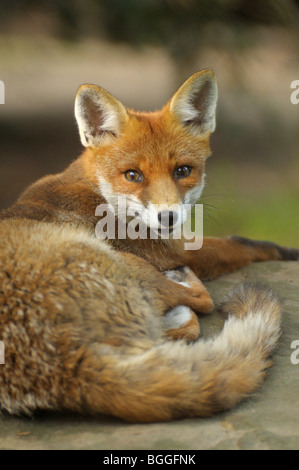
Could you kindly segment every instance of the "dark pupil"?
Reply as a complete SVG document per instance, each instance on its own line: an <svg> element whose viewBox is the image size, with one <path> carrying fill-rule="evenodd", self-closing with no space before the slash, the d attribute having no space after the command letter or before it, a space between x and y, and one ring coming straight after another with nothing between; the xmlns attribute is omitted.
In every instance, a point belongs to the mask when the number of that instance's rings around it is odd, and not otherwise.
<svg viewBox="0 0 299 470"><path fill-rule="evenodd" d="M138 178L138 173L134 171L129 171L128 173L128 177L132 180L137 180Z"/></svg>
<svg viewBox="0 0 299 470"><path fill-rule="evenodd" d="M187 166L183 166L179 168L178 167L177 174L180 176L182 176L188 173L188 168Z"/></svg>

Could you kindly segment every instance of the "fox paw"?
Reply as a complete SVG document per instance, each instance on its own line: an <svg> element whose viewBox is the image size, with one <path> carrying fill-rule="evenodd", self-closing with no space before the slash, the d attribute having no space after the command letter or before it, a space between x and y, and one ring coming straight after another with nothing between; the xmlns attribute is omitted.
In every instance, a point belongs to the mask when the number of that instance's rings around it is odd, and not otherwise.
<svg viewBox="0 0 299 470"><path fill-rule="evenodd" d="M182 267L175 270L170 270L163 273L168 279L186 288L190 297L190 307L198 312L204 313L208 313L212 311L214 307L213 302L207 290L202 283L194 273L189 267Z"/></svg>
<svg viewBox="0 0 299 470"><path fill-rule="evenodd" d="M274 259L290 261L294 261L299 260L299 249L295 248L290 248L281 246L273 242L267 241L252 240L244 237L236 236L232 236L231 239L236 242L242 245L247 245L247 246L263 250L269 253L269 259Z"/></svg>
<svg viewBox="0 0 299 470"><path fill-rule="evenodd" d="M180 339L184 339L187 341L195 341L199 337L200 333L200 328L197 316L189 307L179 305L175 307L166 314L162 319L163 323L163 328L165 332L165 335L174 340Z"/></svg>

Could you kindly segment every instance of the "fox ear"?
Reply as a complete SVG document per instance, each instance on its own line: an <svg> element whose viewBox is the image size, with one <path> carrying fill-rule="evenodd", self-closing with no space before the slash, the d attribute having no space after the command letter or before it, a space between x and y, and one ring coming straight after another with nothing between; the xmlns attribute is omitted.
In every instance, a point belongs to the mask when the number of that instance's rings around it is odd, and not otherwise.
<svg viewBox="0 0 299 470"><path fill-rule="evenodd" d="M108 142L118 136L121 132L123 125L127 118L127 113L125 107L116 99L112 95L102 88L95 85L86 84L81 86L77 93L75 103L75 114L82 144L86 147L96 147Z"/></svg>
<svg viewBox="0 0 299 470"><path fill-rule="evenodd" d="M174 95L170 101L170 110L184 127L189 129L194 135L199 136L213 132L216 126L215 116L218 93L217 88L217 84L213 70L203 70L191 76L179 89Z"/></svg>

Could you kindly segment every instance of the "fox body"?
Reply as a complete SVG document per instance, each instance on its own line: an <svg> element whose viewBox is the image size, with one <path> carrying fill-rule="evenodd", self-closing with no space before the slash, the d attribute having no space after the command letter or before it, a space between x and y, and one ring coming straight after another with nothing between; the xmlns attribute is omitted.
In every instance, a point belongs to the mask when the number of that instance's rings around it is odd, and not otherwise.
<svg viewBox="0 0 299 470"><path fill-rule="evenodd" d="M11 208L2 211L0 225L0 338L5 346L5 364L0 366L0 409L13 413L30 413L37 409L70 410L86 413L106 413L131 421L147 422L208 415L232 407L254 390L263 380L266 368L271 364L268 357L276 346L280 333L281 306L273 293L257 286L241 285L223 304L228 318L220 335L212 340L191 342L199 336L199 325L195 312L209 313L214 303L199 278L208 278L232 271L251 262L275 259L299 259L299 251L266 242L259 242L237 237L222 239L205 237L201 249L190 251L184 249L184 238L152 239L121 237L103 241L96 238L95 231L98 222L97 207L105 203L118 220L124 217L117 203L120 197L126 197L126 210L137 211L146 231L153 227L157 232L165 226L172 233L185 221L184 205L197 203L204 186L205 162L210 154L209 139L215 128L217 85L212 70L197 72L184 83L162 110L150 113L142 113L127 109L106 91L94 85L81 85L76 98L75 112L82 143L87 149L61 174L45 177L30 186Z"/></svg>

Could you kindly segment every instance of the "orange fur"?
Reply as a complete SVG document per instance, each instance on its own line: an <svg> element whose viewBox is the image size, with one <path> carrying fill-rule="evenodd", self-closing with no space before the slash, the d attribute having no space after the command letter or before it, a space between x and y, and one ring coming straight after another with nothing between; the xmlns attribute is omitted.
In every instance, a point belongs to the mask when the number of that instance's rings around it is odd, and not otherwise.
<svg viewBox="0 0 299 470"><path fill-rule="evenodd" d="M192 416L205 416L233 406L250 393L260 384L270 363L267 358L276 345L279 336L280 304L268 291L248 288L234 294L227 304L231 315L218 339L187 345L185 340L192 341L199 336L199 324L194 312L180 308L178 327L164 330L163 316L176 306L184 306L206 314L214 305L207 291L190 269L178 269L187 265L200 277L213 277L238 268L252 261L275 259L298 259L298 250L283 248L268 242L259 242L238 238L206 238L200 251L184 251L184 240L115 239L105 242L95 239L95 229L99 219L95 209L102 203L114 204L114 196L127 195L156 217L151 205L162 204L167 208L198 196L204 179L205 162L210 154L209 138L215 127L217 88L213 71L207 70L193 75L178 91L160 112L144 113L128 110L106 91L94 85L81 86L78 92L75 110L82 142L86 149L62 174L46 176L29 187L12 207L0 212L0 339L5 345L5 365L0 365L0 408L11 413L31 412L37 409L67 409L86 413L108 413L130 421L146 422ZM139 182L128 181L124 175L130 169L143 176ZM176 170L184 166L192 169L185 178L176 178ZM170 279L159 271L177 269Z"/></svg>

